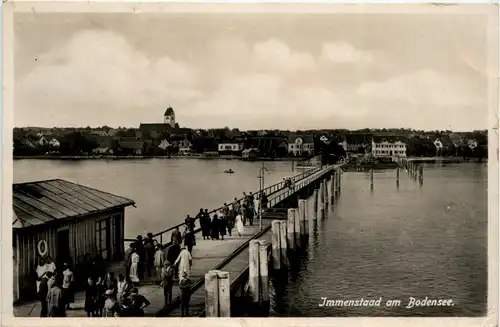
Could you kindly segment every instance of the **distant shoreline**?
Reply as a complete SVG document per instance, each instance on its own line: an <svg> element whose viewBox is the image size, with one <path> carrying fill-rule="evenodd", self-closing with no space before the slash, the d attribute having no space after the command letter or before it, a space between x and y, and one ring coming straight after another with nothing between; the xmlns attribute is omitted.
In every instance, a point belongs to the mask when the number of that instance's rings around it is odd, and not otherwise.
<svg viewBox="0 0 500 327"><path fill-rule="evenodd" d="M40 155L36 155L32 156L13 156L13 160L26 160L30 159L47 160L122 160L145 159L143 160L152 159L195 159L218 160L238 160L243 161L242 157L232 156L214 156L202 155L184 156L180 155L164 156L141 156L137 155L127 156L102 155L82 156L62 156ZM301 161L305 159L301 158L288 157L278 158L264 158L258 158L251 160L244 160L247 161Z"/></svg>

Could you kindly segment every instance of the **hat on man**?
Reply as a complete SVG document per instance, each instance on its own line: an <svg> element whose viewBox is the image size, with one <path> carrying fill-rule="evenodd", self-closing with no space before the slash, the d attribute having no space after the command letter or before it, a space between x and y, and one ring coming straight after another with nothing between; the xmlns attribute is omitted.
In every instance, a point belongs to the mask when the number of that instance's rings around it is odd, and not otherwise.
<svg viewBox="0 0 500 327"><path fill-rule="evenodd" d="M164 266L166 267L171 265L170 261L166 260L163 265Z"/></svg>
<svg viewBox="0 0 500 327"><path fill-rule="evenodd" d="M114 294L113 290L109 289L107 291L106 289L105 295L108 296L113 296Z"/></svg>

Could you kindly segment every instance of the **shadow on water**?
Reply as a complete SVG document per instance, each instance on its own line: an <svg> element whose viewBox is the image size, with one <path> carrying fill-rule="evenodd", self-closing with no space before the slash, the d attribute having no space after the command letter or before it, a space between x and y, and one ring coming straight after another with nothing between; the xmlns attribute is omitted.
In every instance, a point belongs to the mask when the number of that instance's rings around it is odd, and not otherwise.
<svg viewBox="0 0 500 327"><path fill-rule="evenodd" d="M469 164L439 166L426 164L423 185L419 179L401 172L397 183L395 170L377 171L374 178L374 188L370 188L370 175L365 173L347 173L343 175L342 194L327 208L325 216L309 222L309 236L307 244L301 252L289 256L289 266L286 272L273 276L270 289L271 301L271 316L314 317L345 316L480 316L486 314L487 294L487 174L485 166ZM380 306L351 306L347 305L319 306L325 300L380 300ZM421 299L451 300L450 306L409 306L411 298ZM312 200L308 199L308 215L312 218ZM390 304L388 300L400 300Z"/></svg>

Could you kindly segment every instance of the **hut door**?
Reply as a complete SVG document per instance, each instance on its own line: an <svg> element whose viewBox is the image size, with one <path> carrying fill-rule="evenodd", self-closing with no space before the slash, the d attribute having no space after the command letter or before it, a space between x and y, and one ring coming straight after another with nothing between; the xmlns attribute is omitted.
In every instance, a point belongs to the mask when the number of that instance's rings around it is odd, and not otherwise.
<svg viewBox="0 0 500 327"><path fill-rule="evenodd" d="M56 261L59 263L67 262L70 258L70 247L69 234L69 230L68 228L64 228L57 231L57 235L56 238L57 242L56 257Z"/></svg>

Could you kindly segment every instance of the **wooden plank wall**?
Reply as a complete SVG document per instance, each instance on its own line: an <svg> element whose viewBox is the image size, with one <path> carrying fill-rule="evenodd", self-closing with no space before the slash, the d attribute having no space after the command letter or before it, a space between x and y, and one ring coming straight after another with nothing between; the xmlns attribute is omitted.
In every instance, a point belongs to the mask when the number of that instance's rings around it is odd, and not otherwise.
<svg viewBox="0 0 500 327"><path fill-rule="evenodd" d="M124 208L120 208L75 220L72 220L58 224L43 225L39 227L30 228L14 231L13 238L18 237L19 261L19 277L20 294L34 294L36 287L35 279L36 277L35 270L38 264L38 254L37 245L40 240L46 240L48 249L47 254L51 256L54 261L56 258L56 241L57 229L61 227L68 226L69 230L70 254L75 265L81 263L84 259L85 254L95 254L97 250L96 237L96 221L108 217L114 216L114 219L121 220L121 226L120 235L116 235L111 229L110 234L110 258L115 257L114 253L119 252L123 252L123 246L116 248L116 243L123 244L124 228L123 224L124 218ZM120 242L113 241L115 237L121 238ZM114 227L111 221L110 228Z"/></svg>

